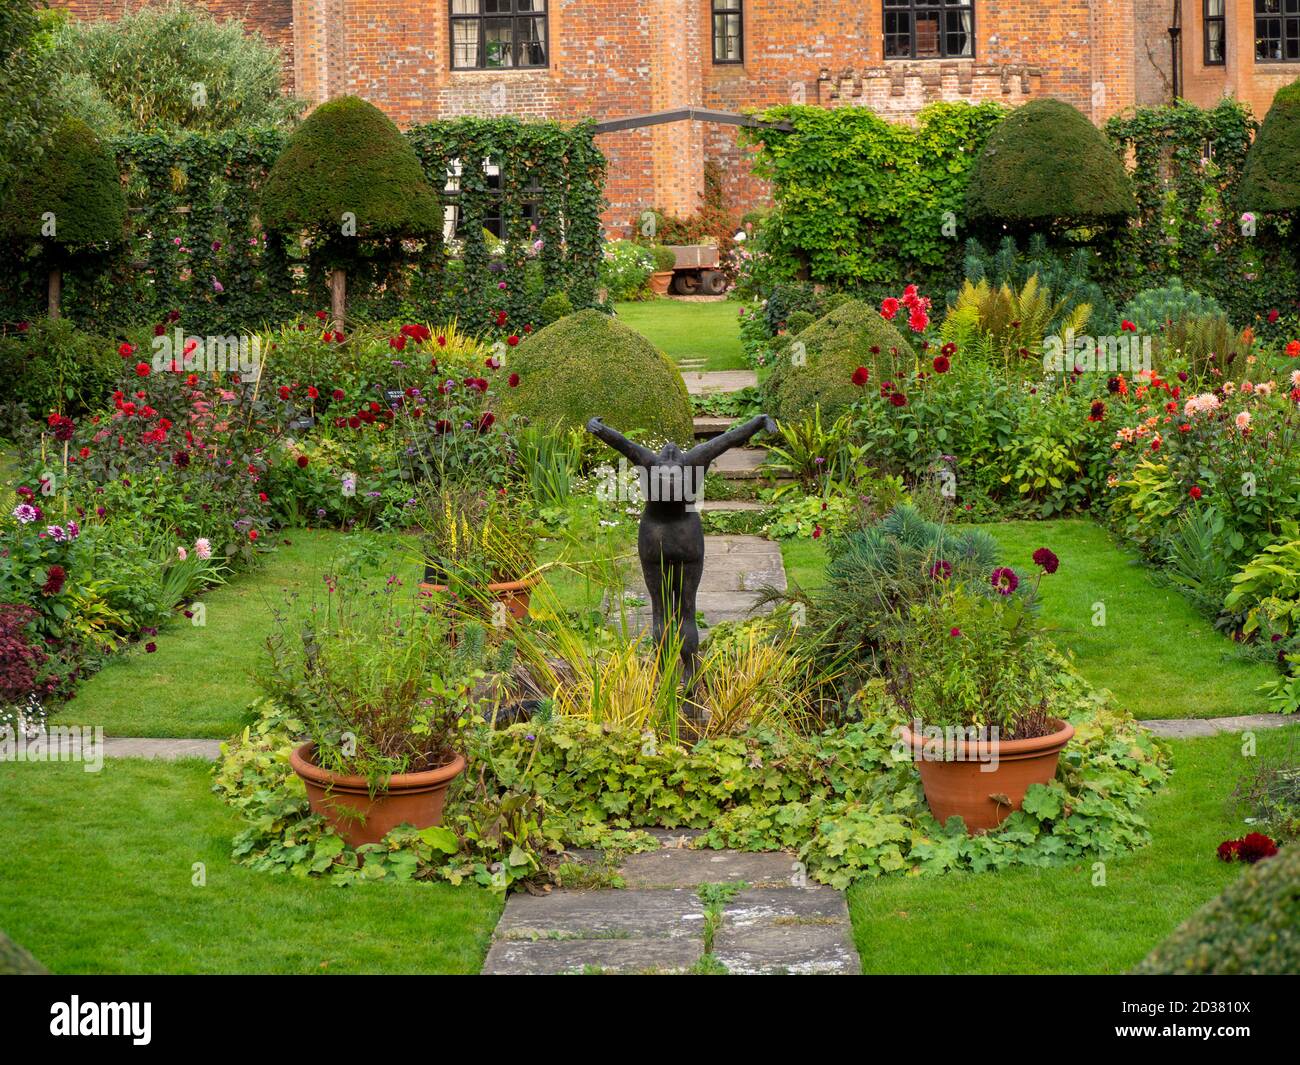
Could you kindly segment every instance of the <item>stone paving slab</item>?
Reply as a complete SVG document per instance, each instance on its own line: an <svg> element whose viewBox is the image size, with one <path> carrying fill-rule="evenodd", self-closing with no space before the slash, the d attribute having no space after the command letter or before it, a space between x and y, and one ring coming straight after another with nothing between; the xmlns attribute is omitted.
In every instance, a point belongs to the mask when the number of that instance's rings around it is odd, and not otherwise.
<svg viewBox="0 0 1300 1065"><path fill-rule="evenodd" d="M221 741L209 739L130 738L106 737L104 741L104 757L121 758L131 757L170 760L186 758L198 758L213 761L220 757Z"/></svg>
<svg viewBox="0 0 1300 1065"><path fill-rule="evenodd" d="M1266 714L1204 719L1156 719L1140 721L1141 725L1158 736L1179 739L1208 737L1225 733L1241 732L1251 730L1280 728L1292 724L1300 724L1300 717L1275 714Z"/></svg>
<svg viewBox="0 0 1300 1065"><path fill-rule="evenodd" d="M697 941L683 939L569 939L571 940L507 941L494 943L487 954L482 971L483 975L560 975L607 974L615 975L656 974L670 975L684 973L699 960L701 952Z"/></svg>
<svg viewBox="0 0 1300 1065"><path fill-rule="evenodd" d="M689 371L682 374L689 394L698 395L717 393L734 392L757 385L757 376L754 370L730 370L726 371L709 371L703 372Z"/></svg>
<svg viewBox="0 0 1300 1065"><path fill-rule="evenodd" d="M785 852L742 852L726 850L663 849L628 855L621 863L620 871L629 889L678 888L692 888L708 883L745 882L755 886L789 886L796 870L794 856Z"/></svg>
<svg viewBox="0 0 1300 1065"><path fill-rule="evenodd" d="M760 469L768 456L766 450L757 448L734 448L719 456L709 467L710 471L719 474L729 480L743 480L756 479L761 476Z"/></svg>
<svg viewBox="0 0 1300 1065"><path fill-rule="evenodd" d="M738 500L706 500L698 502L698 509L701 513L716 512L759 512L766 509L766 504L753 500L736 499Z"/></svg>
<svg viewBox="0 0 1300 1065"><path fill-rule="evenodd" d="M721 434L735 424L736 419L724 416L713 416L704 415L694 417L693 421L695 436L704 437Z"/></svg>
<svg viewBox="0 0 1300 1065"><path fill-rule="evenodd" d="M802 888L756 889L741 892L724 908L722 925L715 936L713 955L734 975L794 974L860 974L861 967L843 894L822 884Z"/></svg>
<svg viewBox="0 0 1300 1065"><path fill-rule="evenodd" d="M703 906L693 890L628 890L587 890L553 891L540 897L522 893L512 895L494 934L497 940L533 940L567 938L590 939L666 939L698 936L703 920Z"/></svg>

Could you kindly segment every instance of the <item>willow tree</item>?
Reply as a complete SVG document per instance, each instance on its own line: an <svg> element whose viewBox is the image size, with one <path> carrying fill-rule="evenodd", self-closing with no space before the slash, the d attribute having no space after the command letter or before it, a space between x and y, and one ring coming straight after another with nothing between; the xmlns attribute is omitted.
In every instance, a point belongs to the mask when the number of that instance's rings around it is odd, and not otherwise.
<svg viewBox="0 0 1300 1065"><path fill-rule="evenodd" d="M382 111L357 97L344 97L322 104L295 130L269 173L262 193L260 218L266 227L291 239L305 240L314 267L324 272L330 292L333 328L341 331L346 319L347 275L363 263L399 257L401 240L427 238L443 225L440 200L426 180L416 152Z"/></svg>
<svg viewBox="0 0 1300 1065"><path fill-rule="evenodd" d="M126 218L125 197L116 161L87 125L75 119L65 119L54 131L41 154L19 171L0 209L0 234L19 255L35 258L48 272L48 317L60 317L63 272L70 264L89 256L107 254L123 241Z"/></svg>

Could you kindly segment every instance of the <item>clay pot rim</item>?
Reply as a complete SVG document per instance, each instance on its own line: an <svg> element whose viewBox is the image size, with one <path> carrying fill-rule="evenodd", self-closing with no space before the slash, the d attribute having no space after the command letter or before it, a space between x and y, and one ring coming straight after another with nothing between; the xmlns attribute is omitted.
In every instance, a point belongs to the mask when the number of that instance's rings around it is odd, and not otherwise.
<svg viewBox="0 0 1300 1065"><path fill-rule="evenodd" d="M304 779L320 786L337 790L363 790L369 793L369 783L365 777L336 774L317 766L310 758L316 747L315 742L309 741L290 751L290 763L295 772ZM435 769L403 774L393 774L377 794L391 793L396 791L423 790L449 782L465 770L468 763L462 754L456 753L452 761Z"/></svg>
<svg viewBox="0 0 1300 1065"><path fill-rule="evenodd" d="M984 740L971 745L959 740L955 748L959 753L970 749L977 755L997 752L999 760L1013 760L1058 751L1066 746L1075 733L1075 729L1069 722L1049 717L1048 722L1058 726L1057 731L1038 737L1016 740ZM925 737L917 737L907 725L901 725L902 739L912 751L915 760L937 761L917 758L917 747L925 744Z"/></svg>
<svg viewBox="0 0 1300 1065"><path fill-rule="evenodd" d="M504 582L491 582L486 585L486 589L491 592L504 592L525 591L530 589L538 583L538 578L534 576L528 576L519 580ZM449 586L421 581L420 589L441 593L449 591Z"/></svg>

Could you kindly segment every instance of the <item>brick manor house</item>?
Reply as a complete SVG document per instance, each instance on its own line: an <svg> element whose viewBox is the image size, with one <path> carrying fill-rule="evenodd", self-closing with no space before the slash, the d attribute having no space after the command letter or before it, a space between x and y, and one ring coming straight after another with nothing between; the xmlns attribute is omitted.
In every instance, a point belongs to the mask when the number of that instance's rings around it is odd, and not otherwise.
<svg viewBox="0 0 1300 1065"><path fill-rule="evenodd" d="M1300 0L196 0L220 18L233 18L282 49L286 89L315 103L352 93L376 103L401 126L442 117L506 113L537 118L610 120L687 107L734 113L785 102L868 107L893 120L908 120L931 100L1000 100L1013 105L1041 95L1066 99L1099 122L1136 104L1167 103L1175 94L1208 106L1226 94L1243 100L1262 118L1276 89L1300 76ZM648 206L687 216L698 207L706 160L720 163L732 203L761 203L764 189L751 177L733 126L694 120L620 130L599 137L610 162L606 224L624 228ZM50 0L81 18L113 18L143 0Z"/></svg>

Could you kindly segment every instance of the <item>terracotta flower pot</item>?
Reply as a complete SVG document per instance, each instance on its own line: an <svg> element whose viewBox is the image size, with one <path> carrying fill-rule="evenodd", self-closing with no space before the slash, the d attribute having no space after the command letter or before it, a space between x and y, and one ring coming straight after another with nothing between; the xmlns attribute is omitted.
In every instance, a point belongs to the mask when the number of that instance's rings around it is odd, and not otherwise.
<svg viewBox="0 0 1300 1065"><path fill-rule="evenodd" d="M466 759L458 754L452 762L435 770L393 775L385 787L371 798L365 777L338 775L321 768L314 763L315 744L307 742L290 753L292 769L304 782L312 811L324 817L334 830L350 847L379 842L388 831L403 823L422 829L441 824L446 794L451 783L466 767Z"/></svg>
<svg viewBox="0 0 1300 1065"><path fill-rule="evenodd" d="M954 760L942 760L942 753L927 750L927 736L917 735L905 726L901 728L901 739L912 751L932 814L941 824L954 815L962 817L970 834L977 834L995 828L1022 804L1027 789L1033 784L1047 784L1054 780L1060 753L1074 734L1074 728L1068 723L1050 719L1057 731L1042 737L1009 741L989 740L972 743L957 740L946 751ZM996 758L996 768L989 768Z"/></svg>
<svg viewBox="0 0 1300 1065"><path fill-rule="evenodd" d="M514 619L522 621L528 618L531 592L535 579L527 579L519 581L497 582L489 583L486 587L487 592L498 602L502 603ZM421 589L441 594L449 592L449 587L426 580L421 585Z"/></svg>
<svg viewBox="0 0 1300 1065"><path fill-rule="evenodd" d="M649 276L649 285L653 293L660 296L667 295L670 286L674 276L673 271L656 271Z"/></svg>

